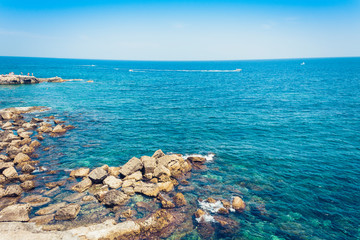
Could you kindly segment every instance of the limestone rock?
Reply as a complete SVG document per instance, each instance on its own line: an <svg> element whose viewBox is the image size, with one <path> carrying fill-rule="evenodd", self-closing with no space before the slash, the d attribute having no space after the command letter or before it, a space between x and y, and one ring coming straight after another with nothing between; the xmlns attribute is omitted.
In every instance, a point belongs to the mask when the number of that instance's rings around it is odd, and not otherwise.
<svg viewBox="0 0 360 240"><path fill-rule="evenodd" d="M6 169L3 172L3 174L6 178L12 180L10 179L14 179L18 177L18 174L15 168L14 167L10 167Z"/></svg>
<svg viewBox="0 0 360 240"><path fill-rule="evenodd" d="M183 206L187 204L187 202L183 194L181 193L177 193L173 198L174 201L176 206L179 207Z"/></svg>
<svg viewBox="0 0 360 240"><path fill-rule="evenodd" d="M20 200L22 201L19 202L27 203L34 207L36 207L44 205L50 202L51 200L50 198L41 196L42 195L30 195L26 197Z"/></svg>
<svg viewBox="0 0 360 240"><path fill-rule="evenodd" d="M38 225L43 225L47 224L53 220L55 215L56 214L49 214L51 215L37 216L29 220L31 221L28 222L33 222Z"/></svg>
<svg viewBox="0 0 360 240"><path fill-rule="evenodd" d="M170 181L166 182L162 182L157 184L161 192L162 191L169 192L173 190L174 186L174 184Z"/></svg>
<svg viewBox="0 0 360 240"><path fill-rule="evenodd" d="M18 176L20 181L23 182L34 179L36 176L29 174L23 174Z"/></svg>
<svg viewBox="0 0 360 240"><path fill-rule="evenodd" d="M6 188L5 192L5 196L10 197L16 197L21 195L23 191L21 187L18 185L10 185Z"/></svg>
<svg viewBox="0 0 360 240"><path fill-rule="evenodd" d="M142 173L139 171L137 171L133 173L124 178L124 180L133 179L136 181L138 181L142 179Z"/></svg>
<svg viewBox="0 0 360 240"><path fill-rule="evenodd" d="M90 170L89 168L81 168L71 171L70 176L73 177L77 177L75 178L81 177L85 177L89 174Z"/></svg>
<svg viewBox="0 0 360 240"><path fill-rule="evenodd" d="M157 165L157 161L156 158L152 157L145 156L141 157L141 161L142 161L144 166L145 174L153 174L156 166Z"/></svg>
<svg viewBox="0 0 360 240"><path fill-rule="evenodd" d="M134 180L136 179L127 179L129 180L124 180L122 184L122 188L126 188L134 185L136 181Z"/></svg>
<svg viewBox="0 0 360 240"><path fill-rule="evenodd" d="M40 146L41 145L40 142L39 142L36 140L34 140L34 142L33 140L29 146L30 147L36 148Z"/></svg>
<svg viewBox="0 0 360 240"><path fill-rule="evenodd" d="M7 162L12 160L8 157L8 156L0 154L0 161L2 161Z"/></svg>
<svg viewBox="0 0 360 240"><path fill-rule="evenodd" d="M120 173L120 169L122 168L119 167L109 167L108 170L108 174L112 176L118 177Z"/></svg>
<svg viewBox="0 0 360 240"><path fill-rule="evenodd" d="M24 222L29 221L29 213L31 210L31 206L28 204L16 204L7 207L0 211L0 222Z"/></svg>
<svg viewBox="0 0 360 240"><path fill-rule="evenodd" d="M99 167L91 171L89 175L87 176L95 183L100 183L107 177L107 173L103 168Z"/></svg>
<svg viewBox="0 0 360 240"><path fill-rule="evenodd" d="M139 192L147 196L155 197L159 194L160 190L159 186L157 184L149 183L139 182L135 184L134 190L135 192Z"/></svg>
<svg viewBox="0 0 360 240"><path fill-rule="evenodd" d="M71 189L75 191L80 192L80 193L85 191L86 190L91 187L92 183L92 181L88 178L87 177L85 178L80 182L73 186Z"/></svg>
<svg viewBox="0 0 360 240"><path fill-rule="evenodd" d="M63 126L60 125L56 125L58 126L55 126L52 132L55 133L62 134L60 133L65 133L66 131L67 130L61 127Z"/></svg>
<svg viewBox="0 0 360 240"><path fill-rule="evenodd" d="M67 205L63 207L56 211L55 215L55 219L58 220L66 220L75 219L79 212L81 207L79 206L81 205L73 203L68 205Z"/></svg>
<svg viewBox="0 0 360 240"><path fill-rule="evenodd" d="M240 211L240 212L244 210L246 206L245 202L239 197L237 196L233 198L232 204L232 208L236 210L236 211Z"/></svg>
<svg viewBox="0 0 360 240"><path fill-rule="evenodd" d="M109 190L104 196L102 203L108 206L124 205L126 203L129 198L129 196L120 191L116 190Z"/></svg>
<svg viewBox="0 0 360 240"><path fill-rule="evenodd" d="M122 180L117 178L113 176L109 176L104 179L103 183L107 185L111 188L116 189L120 187L121 187L122 183Z"/></svg>
<svg viewBox="0 0 360 240"><path fill-rule="evenodd" d="M4 171L3 170L8 168L13 167L14 164L11 162L0 162L0 171Z"/></svg>
<svg viewBox="0 0 360 240"><path fill-rule="evenodd" d="M17 154L14 160L14 163L17 164L24 162L30 161L30 157L28 155L21 152Z"/></svg>
<svg viewBox="0 0 360 240"><path fill-rule="evenodd" d="M120 172L123 176L127 176L137 171L142 169L143 168L143 164L141 160L135 157L132 157L125 165L124 164L120 170Z"/></svg>
<svg viewBox="0 0 360 240"><path fill-rule="evenodd" d="M175 206L175 204L170 201L161 201L161 204L162 208L174 208Z"/></svg>
<svg viewBox="0 0 360 240"><path fill-rule="evenodd" d="M165 156L165 155L160 148L159 150L158 150L154 153L152 157L157 159L158 158Z"/></svg>
<svg viewBox="0 0 360 240"><path fill-rule="evenodd" d="M25 164L24 166L23 164L21 171L22 169L22 172L26 173L30 173L34 171L35 170L35 166L34 168L33 166L29 164Z"/></svg>
<svg viewBox="0 0 360 240"><path fill-rule="evenodd" d="M195 217L198 218L200 218L206 214L202 209L198 209L195 213Z"/></svg>
<svg viewBox="0 0 360 240"><path fill-rule="evenodd" d="M35 188L35 182L30 180L29 180L27 181L26 181L20 184L20 186L24 191L28 191Z"/></svg>
<svg viewBox="0 0 360 240"><path fill-rule="evenodd" d="M206 162L206 158L202 157L201 157L191 156L193 157L189 157L186 159L193 163L197 163L204 164Z"/></svg>

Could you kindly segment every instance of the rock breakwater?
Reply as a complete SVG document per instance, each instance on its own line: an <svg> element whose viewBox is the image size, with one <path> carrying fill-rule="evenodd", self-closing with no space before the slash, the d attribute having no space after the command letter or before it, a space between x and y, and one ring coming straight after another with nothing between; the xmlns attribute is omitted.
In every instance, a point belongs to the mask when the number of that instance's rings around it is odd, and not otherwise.
<svg viewBox="0 0 360 240"><path fill-rule="evenodd" d="M45 82L64 82L69 80L65 80L59 77L43 78L39 78L32 76L21 75L7 74L2 74L4 75L0 75L0 85L8 85L27 84L33 84Z"/></svg>

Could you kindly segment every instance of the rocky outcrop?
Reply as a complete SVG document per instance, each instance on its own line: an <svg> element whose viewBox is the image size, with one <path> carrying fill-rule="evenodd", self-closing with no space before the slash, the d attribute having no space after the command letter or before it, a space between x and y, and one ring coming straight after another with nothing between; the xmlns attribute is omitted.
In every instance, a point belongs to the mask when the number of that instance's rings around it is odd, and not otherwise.
<svg viewBox="0 0 360 240"><path fill-rule="evenodd" d="M92 182L89 177L88 179L87 177L85 178L80 182L73 186L71 189L75 191L80 192L80 193L85 191L86 190L91 187L92 183Z"/></svg>
<svg viewBox="0 0 360 240"><path fill-rule="evenodd" d="M88 176L93 182L94 183L102 183L103 180L107 177L107 173L103 168L99 167L100 168L95 168L97 169L92 170Z"/></svg>
<svg viewBox="0 0 360 240"><path fill-rule="evenodd" d="M90 170L89 168L81 168L71 171L70 176L73 177L77 177L75 178L81 177L85 177L89 174Z"/></svg>
<svg viewBox="0 0 360 240"><path fill-rule="evenodd" d="M232 208L235 209L235 210L240 212L244 210L246 206L245 202L239 197L237 196L233 198L232 204Z"/></svg>
<svg viewBox="0 0 360 240"><path fill-rule="evenodd" d="M141 160L135 157L132 157L125 165L124 164L120 170L120 174L124 175L122 176L127 176L137 171L142 169L143 168L143 164Z"/></svg>
<svg viewBox="0 0 360 240"><path fill-rule="evenodd" d="M5 75L0 75L0 85L8 85L27 84L34 84L44 82L62 82L67 81L69 80L65 80L59 77L45 78L37 78L33 76L17 75L11 74L7 74Z"/></svg>
<svg viewBox="0 0 360 240"><path fill-rule="evenodd" d="M111 207L114 206L124 205L126 203L129 198L130 197L126 194L120 191L116 190L111 190L106 193L105 194L102 201L103 204Z"/></svg>
<svg viewBox="0 0 360 240"><path fill-rule="evenodd" d="M81 208L79 204L72 203L72 204L67 205L63 207L56 211L55 215L55 219L58 220L68 220L76 218Z"/></svg>

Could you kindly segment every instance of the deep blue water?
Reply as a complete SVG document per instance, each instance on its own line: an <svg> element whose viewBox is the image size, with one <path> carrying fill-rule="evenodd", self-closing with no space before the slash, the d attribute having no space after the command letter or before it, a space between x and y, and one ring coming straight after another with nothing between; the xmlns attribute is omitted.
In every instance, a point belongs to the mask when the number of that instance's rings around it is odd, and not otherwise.
<svg viewBox="0 0 360 240"><path fill-rule="evenodd" d="M92 167L106 164L114 166L122 164L133 156L150 155L159 148L166 152L207 154L211 152L216 154L214 161L208 163L209 170L202 173L203 181L222 191L212 193L219 196L229 197L240 190L249 206L265 206L267 214L259 215L251 211L235 217L242 225L236 239L360 239L360 67L360 58L242 61L188 62L154 62L21 58L0 57L0 73L33 73L38 77L60 76L65 79L85 79L63 83L45 83L36 85L0 86L0 108L39 105L51 107L51 111L43 114L55 114L58 118L66 120L78 127L61 138L47 140L46 145L57 145L49 152L44 153L43 157L53 168L68 169L86 165ZM223 70L219 71L178 71L174 70ZM242 68L241 72L227 71Z"/></svg>

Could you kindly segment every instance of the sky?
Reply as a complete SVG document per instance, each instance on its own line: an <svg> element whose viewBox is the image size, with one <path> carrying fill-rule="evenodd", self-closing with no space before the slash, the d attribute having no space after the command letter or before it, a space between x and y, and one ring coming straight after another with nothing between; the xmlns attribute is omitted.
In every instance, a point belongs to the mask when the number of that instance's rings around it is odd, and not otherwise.
<svg viewBox="0 0 360 240"><path fill-rule="evenodd" d="M166 0L149 0L145 1L135 0L105 0L101 1L87 0L0 0L0 56L18 56L41 57L99 59L136 60L223 60L336 57L360 56L360 0L221 0L200 0L194 1Z"/></svg>

